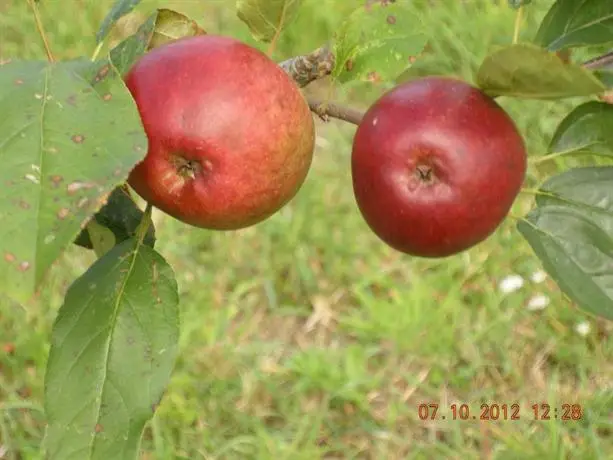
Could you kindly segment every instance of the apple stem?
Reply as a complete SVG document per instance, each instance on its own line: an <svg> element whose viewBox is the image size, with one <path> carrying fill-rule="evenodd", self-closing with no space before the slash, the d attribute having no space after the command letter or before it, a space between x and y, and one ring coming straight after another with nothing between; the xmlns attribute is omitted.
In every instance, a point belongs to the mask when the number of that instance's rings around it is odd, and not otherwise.
<svg viewBox="0 0 613 460"><path fill-rule="evenodd" d="M339 119L351 123L355 125L359 125L364 116L364 112L354 108L324 101L313 97L308 97L307 99L311 110L321 118L325 122L329 121L330 117Z"/></svg>
<svg viewBox="0 0 613 460"><path fill-rule="evenodd" d="M30 7L34 16L36 27L43 42L48 61L52 63L56 61L51 50L50 45L45 32L36 2L36 0L27 0Z"/></svg>

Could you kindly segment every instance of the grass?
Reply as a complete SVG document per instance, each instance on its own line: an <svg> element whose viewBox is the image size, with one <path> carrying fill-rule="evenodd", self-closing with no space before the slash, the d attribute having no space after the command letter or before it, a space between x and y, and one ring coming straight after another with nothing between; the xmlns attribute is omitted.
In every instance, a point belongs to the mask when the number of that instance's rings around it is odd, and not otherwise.
<svg viewBox="0 0 613 460"><path fill-rule="evenodd" d="M142 459L266 459L283 460L346 459L607 459L613 451L613 325L590 317L569 303L550 280L530 279L542 269L509 218L490 239L469 251L443 260L419 260L396 253L377 240L358 213L352 194L349 157L354 127L335 121L318 124L317 156L304 187L290 205L264 223L242 231L221 233L191 229L157 212L158 248L176 270L181 293L182 322L181 353L170 386L144 437ZM39 460L44 427L42 407L43 381L51 325L69 283L92 263L92 255L74 247L67 251L35 306L26 308L4 300L0 301L0 460ZM419 62L417 72L450 73L469 79L485 54L495 46L508 44L513 34L514 14L503 1L413 2L424 6L422 20L431 32L432 53ZM93 36L111 1L73 1L76 12L67 15L64 1L42 1L42 14L56 56L66 58L91 54L94 48ZM348 3L309 0L301 16L278 45L277 59L315 48L330 36ZM576 101L552 103L502 100L525 136L532 155L542 155L557 124ZM44 52L24 1L4 0L0 2L0 57L44 58ZM235 18L229 1L144 1L144 11L160 4L192 15L209 31L230 34L250 41L247 28ZM531 405L543 403L561 408L562 404L579 404L582 409L581 421L533 420ZM477 421L481 404L520 405L521 420ZM528 8L519 40L529 40L551 1ZM355 84L338 95L366 105L379 91ZM438 403L447 420L419 420L418 405ZM570 160L562 160L530 170L528 182L535 183ZM501 289L501 283L512 274L524 277L523 287L509 293ZM470 420L452 420L450 405L469 405ZM531 207L530 195L521 195L512 213L523 216ZM546 296L550 304L539 311L527 307L534 295Z"/></svg>

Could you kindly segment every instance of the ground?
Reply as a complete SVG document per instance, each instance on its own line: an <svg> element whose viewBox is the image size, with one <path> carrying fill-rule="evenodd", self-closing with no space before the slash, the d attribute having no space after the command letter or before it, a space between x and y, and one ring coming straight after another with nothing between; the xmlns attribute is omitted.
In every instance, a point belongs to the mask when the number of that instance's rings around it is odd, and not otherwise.
<svg viewBox="0 0 613 460"><path fill-rule="evenodd" d="M167 392L144 437L142 459L258 459L285 460L344 459L607 459L613 451L613 326L579 311L543 273L539 262L515 229L516 220L530 210L532 195L522 193L506 223L486 242L458 256L439 260L415 259L395 252L379 242L360 217L352 195L349 157L354 127L339 121L318 122L317 156L304 188L286 208L262 224L239 232L216 233L190 228L157 212L158 249L174 267L180 285L182 321L181 354ZM36 305L26 308L0 298L0 459L41 459L39 448L44 432L42 405L43 379L51 326L67 286L94 260L92 255L75 246L65 254ZM430 34L430 53L419 62L423 71L452 73L468 80L487 51L511 41L515 17L504 1L414 1ZM90 55L95 47L93 36L111 1L74 1L68 14L63 0L42 0L42 13L55 53L62 58ZM350 0L307 0L304 12L279 45L276 60L314 49L329 36ZM531 159L542 155L557 123L580 100L549 103L500 99L527 138ZM0 57L45 58L24 0L0 0ZM234 17L234 1L144 1L145 9L163 5L190 14L209 31L248 39L248 29ZM551 1L529 7L519 39L529 40ZM531 166L526 186L533 187L547 175L574 163L559 161ZM359 86L336 95L364 108L378 92ZM500 405L500 420L480 420L481 404ZM438 404L437 420L420 420L418 406ZM561 420L565 403L580 406L579 420ZM550 420L535 420L534 405L550 404ZM128 20L113 33L115 39L134 25ZM518 405L520 420L511 420L513 403Z"/></svg>

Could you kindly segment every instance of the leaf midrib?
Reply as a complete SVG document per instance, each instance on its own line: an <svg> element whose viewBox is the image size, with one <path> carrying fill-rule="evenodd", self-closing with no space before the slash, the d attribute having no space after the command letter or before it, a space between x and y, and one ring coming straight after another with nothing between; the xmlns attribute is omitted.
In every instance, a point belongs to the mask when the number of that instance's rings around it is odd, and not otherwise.
<svg viewBox="0 0 613 460"><path fill-rule="evenodd" d="M106 386L108 381L107 377L109 370L109 360L110 350L116 328L116 323L119 312L120 303L131 275L133 273L139 251L140 243L138 239L132 238L133 247L131 261L115 300L115 304L113 308L113 312L110 323L111 329L107 343L104 357L105 363L102 386L100 392L101 397L96 409L97 410L95 422L95 426L99 424L101 417L102 398L105 393ZM89 447L88 458L92 458L92 455L96 439L96 432L94 430Z"/></svg>
<svg viewBox="0 0 613 460"><path fill-rule="evenodd" d="M49 90L49 75L53 68L53 64L44 67L44 85L41 109L40 122L40 132L39 155L38 162L39 172L39 186L38 188L39 194L37 202L37 216L35 220L36 224L35 233L36 237L35 241L34 262L34 283L36 284L40 278L39 270L40 244L42 237L39 233L43 226L41 223L43 192L44 187L43 183L44 171L44 147L45 137L44 133L45 119L45 115L47 103L47 98Z"/></svg>
<svg viewBox="0 0 613 460"><path fill-rule="evenodd" d="M574 25L570 20L564 28L562 34L556 39L550 43L549 47L557 47L559 42L563 42L569 39L568 37L576 33L582 32L585 29L590 27L613 19L613 14L611 14L606 16L602 16L596 19L579 25L575 25L573 29L570 27ZM575 11L583 7L583 4L585 4L585 0Z"/></svg>

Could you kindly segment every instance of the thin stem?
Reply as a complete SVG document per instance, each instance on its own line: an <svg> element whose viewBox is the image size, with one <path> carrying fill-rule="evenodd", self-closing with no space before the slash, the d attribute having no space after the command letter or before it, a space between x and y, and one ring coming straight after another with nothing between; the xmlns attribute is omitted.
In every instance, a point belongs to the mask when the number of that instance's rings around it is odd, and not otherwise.
<svg viewBox="0 0 613 460"><path fill-rule="evenodd" d="M129 187L127 183L125 183L120 186L121 191L127 196L134 202L135 202L133 197L130 191Z"/></svg>
<svg viewBox="0 0 613 460"><path fill-rule="evenodd" d="M351 123L355 125L359 125L363 118L364 112L354 108L328 102L317 98L309 97L308 101L310 109L320 117L324 121L328 122L330 117L339 119Z"/></svg>
<svg viewBox="0 0 613 460"><path fill-rule="evenodd" d="M280 34L280 28L278 28L275 32L275 34L272 39L268 48L267 53L268 57L271 57L276 47L276 44Z"/></svg>
<svg viewBox="0 0 613 460"><path fill-rule="evenodd" d="M101 41L97 46L92 55L91 60L92 62L95 61L103 47L104 43L104 41Z"/></svg>
<svg viewBox="0 0 613 460"><path fill-rule="evenodd" d="M52 63L55 62L55 59L52 52L47 38L44 29L37 5L36 4L35 0L27 0L30 7L33 13L36 25L38 32L41 37L46 53L48 61Z"/></svg>
<svg viewBox="0 0 613 460"><path fill-rule="evenodd" d="M551 191L540 188L535 189L533 188L521 188L519 193L530 195L547 197L555 199L572 203L572 200L566 200L561 196Z"/></svg>
<svg viewBox="0 0 613 460"><path fill-rule="evenodd" d="M536 195L543 194L543 192L542 191L538 189L526 188L521 188L520 191L520 193L532 195Z"/></svg>
<svg viewBox="0 0 613 460"><path fill-rule="evenodd" d="M523 16L523 6L520 6L517 11L515 19L514 30L513 40L513 44L517 43L519 39L520 27Z"/></svg>
<svg viewBox="0 0 613 460"><path fill-rule="evenodd" d="M276 28L275 33L271 41L266 54L270 57L274 52L278 39L280 35L285 18L287 9L287 1L282 8L281 16L278 27Z"/></svg>
<svg viewBox="0 0 613 460"><path fill-rule="evenodd" d="M0 413L9 411L14 410L30 410L42 413L44 412L42 408L38 405L24 401L20 401L16 402L8 402L0 404Z"/></svg>
<svg viewBox="0 0 613 460"><path fill-rule="evenodd" d="M511 218L513 220L518 222L524 220L524 217L522 216L520 216L512 212L509 212L507 215L507 217Z"/></svg>
<svg viewBox="0 0 613 460"><path fill-rule="evenodd" d="M608 154L587 149L596 144L588 144L579 148L575 148L558 152L556 152L540 157L533 157L529 159L529 164L539 164L548 161L556 159L563 156L570 155L587 155L604 158L611 160L612 156Z"/></svg>
<svg viewBox="0 0 613 460"><path fill-rule="evenodd" d="M147 202L145 211L139 224L137 231L137 247L142 245L150 225L151 221L152 211L153 207L151 203Z"/></svg>
<svg viewBox="0 0 613 460"><path fill-rule="evenodd" d="M553 160L576 151L575 149L571 150L556 152L542 156L538 157L532 157L529 159L529 163L534 164L538 164L549 161Z"/></svg>

